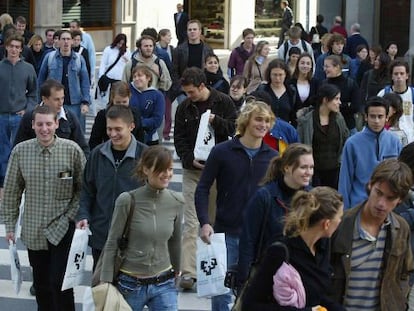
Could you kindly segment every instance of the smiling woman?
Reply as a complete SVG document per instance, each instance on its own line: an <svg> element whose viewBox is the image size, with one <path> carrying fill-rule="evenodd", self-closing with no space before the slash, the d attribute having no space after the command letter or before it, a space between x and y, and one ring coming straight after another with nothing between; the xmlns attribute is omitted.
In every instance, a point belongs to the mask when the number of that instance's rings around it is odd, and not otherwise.
<svg viewBox="0 0 414 311"><path fill-rule="evenodd" d="M150 310L177 310L177 300L178 294L175 285L175 278L180 270L181 233L182 229L184 199L181 195L173 191L166 189L173 174L173 161L171 151L162 146L152 146L143 151L136 170L138 177L144 181L146 185L119 196L115 203L112 221L103 255L103 265L100 277L101 282L112 282L114 262L118 246L118 242L123 230L129 210L133 207L133 213L130 228L130 236L141 237L137 239L129 239L125 254L125 258L121 265L120 274L116 276L118 289L134 311L141 311L147 305ZM130 207L132 195L135 203ZM147 295L148 291L152 293L150 300Z"/></svg>
<svg viewBox="0 0 414 311"><path fill-rule="evenodd" d="M295 143L289 145L281 156L274 158L270 163L263 181L263 186L257 190L247 205L240 239L239 252L239 267L240 281L243 282L247 279L249 268L258 255L258 246L260 243L260 228L264 227L263 240L263 250L276 238L283 235L283 219L289 208L290 202L294 194L299 190L308 190L313 175L314 163L312 153L312 148L307 145ZM264 217L267 213L268 217Z"/></svg>

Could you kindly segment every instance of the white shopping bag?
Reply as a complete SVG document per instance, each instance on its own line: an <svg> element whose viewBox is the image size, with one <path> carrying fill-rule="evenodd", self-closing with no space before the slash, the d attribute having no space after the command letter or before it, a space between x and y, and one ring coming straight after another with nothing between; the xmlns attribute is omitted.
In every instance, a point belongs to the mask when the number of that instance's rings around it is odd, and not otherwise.
<svg viewBox="0 0 414 311"><path fill-rule="evenodd" d="M82 311L95 311L95 305L93 297L92 290L90 286L89 286L85 288L82 305Z"/></svg>
<svg viewBox="0 0 414 311"><path fill-rule="evenodd" d="M215 139L214 130L209 122L209 119L211 112L210 108L206 112L201 115L194 151L194 158L198 160L206 161L212 149L215 145Z"/></svg>
<svg viewBox="0 0 414 311"><path fill-rule="evenodd" d="M199 237L197 240L197 293L199 297L204 297L221 295L229 292L229 288L225 287L224 284L225 275L227 270L227 252L224 233L216 233L211 236L211 244L206 244Z"/></svg>
<svg viewBox="0 0 414 311"><path fill-rule="evenodd" d="M89 228L85 229L76 229L73 237L69 254L64 277L61 290L63 291L67 289L72 288L82 283L85 272L85 268L89 235L91 234Z"/></svg>
<svg viewBox="0 0 414 311"><path fill-rule="evenodd" d="M16 295L17 294L19 294L22 282L22 275L19 257L17 251L16 244L9 240L9 249L11 265L11 277L14 287Z"/></svg>

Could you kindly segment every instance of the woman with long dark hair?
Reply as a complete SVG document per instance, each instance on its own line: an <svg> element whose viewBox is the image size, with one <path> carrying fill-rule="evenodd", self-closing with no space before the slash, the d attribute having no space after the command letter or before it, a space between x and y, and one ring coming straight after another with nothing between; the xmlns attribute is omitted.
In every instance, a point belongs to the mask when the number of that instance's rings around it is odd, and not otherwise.
<svg viewBox="0 0 414 311"><path fill-rule="evenodd" d="M295 111L298 117L303 114L300 111L300 110L311 105L311 98L315 95L318 88L318 81L313 77L313 73L314 65L310 54L305 52L300 55L296 65L296 67L291 80L290 79L290 83L296 90Z"/></svg>
<svg viewBox="0 0 414 311"><path fill-rule="evenodd" d="M364 103L371 97L377 95L379 91L387 85L391 85L391 78L389 72L389 67L391 60L388 54L384 52L379 53L375 58L373 69L368 70L364 75L361 84L361 96Z"/></svg>
<svg viewBox="0 0 414 311"><path fill-rule="evenodd" d="M337 86L330 84L324 84L318 90L315 104L315 108L302 117L298 119L298 125L297 129L301 142L306 144L312 146L315 165L313 181L313 186L327 186L337 189L338 183L340 163L340 159L345 141L349 135L349 131L347 127L344 119L340 113L340 91Z"/></svg>
<svg viewBox="0 0 414 311"><path fill-rule="evenodd" d="M100 65L98 77L99 78L103 76L106 72L107 77L111 80L111 83L122 80L123 71L126 64L131 57L130 52L127 47L127 36L122 33L116 35L112 43L104 49ZM108 70L112 65L112 67L108 72Z"/></svg>
<svg viewBox="0 0 414 311"><path fill-rule="evenodd" d="M229 91L230 86L226 79L224 78L223 73L220 67L219 59L217 55L213 53L205 55L204 66L204 72L206 76L207 81L207 85L227 95Z"/></svg>

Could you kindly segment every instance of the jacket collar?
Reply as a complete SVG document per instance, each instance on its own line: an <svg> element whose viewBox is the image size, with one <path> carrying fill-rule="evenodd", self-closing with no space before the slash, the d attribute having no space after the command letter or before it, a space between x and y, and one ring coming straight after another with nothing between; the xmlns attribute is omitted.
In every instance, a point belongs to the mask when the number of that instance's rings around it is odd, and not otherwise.
<svg viewBox="0 0 414 311"><path fill-rule="evenodd" d="M100 153L104 155L106 157L111 161L111 163L115 164L115 163L111 149L112 143L110 139L109 140L102 144L100 148ZM128 158L132 158L135 159L136 155L137 142L134 136L131 133L131 141L129 145L125 154L124 159Z"/></svg>
<svg viewBox="0 0 414 311"><path fill-rule="evenodd" d="M384 131L384 128L383 130L379 132L375 132L371 130L368 126L365 126L363 130L362 131L365 135L369 135L371 137L375 138L382 135Z"/></svg>
<svg viewBox="0 0 414 311"><path fill-rule="evenodd" d="M241 144L240 139L240 135L237 135L232 138L232 143L231 148L234 149L244 150L245 147ZM267 152L271 149L270 148L267 144L262 141L262 143L260 147L259 153L263 152Z"/></svg>
<svg viewBox="0 0 414 311"><path fill-rule="evenodd" d="M346 211L341 223L334 235L335 236L339 236L340 238L335 239L335 243L332 243L332 252L337 253L344 254L350 252L352 249L352 240L356 218L358 214L362 209L366 202L366 201ZM395 230L398 230L400 228L400 224L398 220L392 212L389 214L389 218L391 225L391 234L392 240L394 240L395 234Z"/></svg>

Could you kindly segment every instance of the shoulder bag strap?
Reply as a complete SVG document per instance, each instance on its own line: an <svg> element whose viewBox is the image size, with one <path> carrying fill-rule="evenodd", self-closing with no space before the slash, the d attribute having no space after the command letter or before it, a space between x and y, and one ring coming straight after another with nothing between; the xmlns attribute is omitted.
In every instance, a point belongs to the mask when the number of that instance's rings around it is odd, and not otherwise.
<svg viewBox="0 0 414 311"><path fill-rule="evenodd" d="M277 242L273 242L270 246L270 247L275 246L276 246L284 248L285 252L285 260L283 260L287 263L289 263L290 258L289 251L287 246L284 242L280 241L275 241Z"/></svg>
<svg viewBox="0 0 414 311"><path fill-rule="evenodd" d="M121 57L122 56L120 52L117 58L114 62L114 63L111 64L107 69L104 74L105 75L114 67Z"/></svg>
<svg viewBox="0 0 414 311"><path fill-rule="evenodd" d="M133 194L130 192L129 191L130 197L130 207L128 216L122 235L118 242L118 246L121 251L122 251L125 249L126 249L128 243L128 239L130 228L131 222L134 212L135 204L135 200Z"/></svg>

